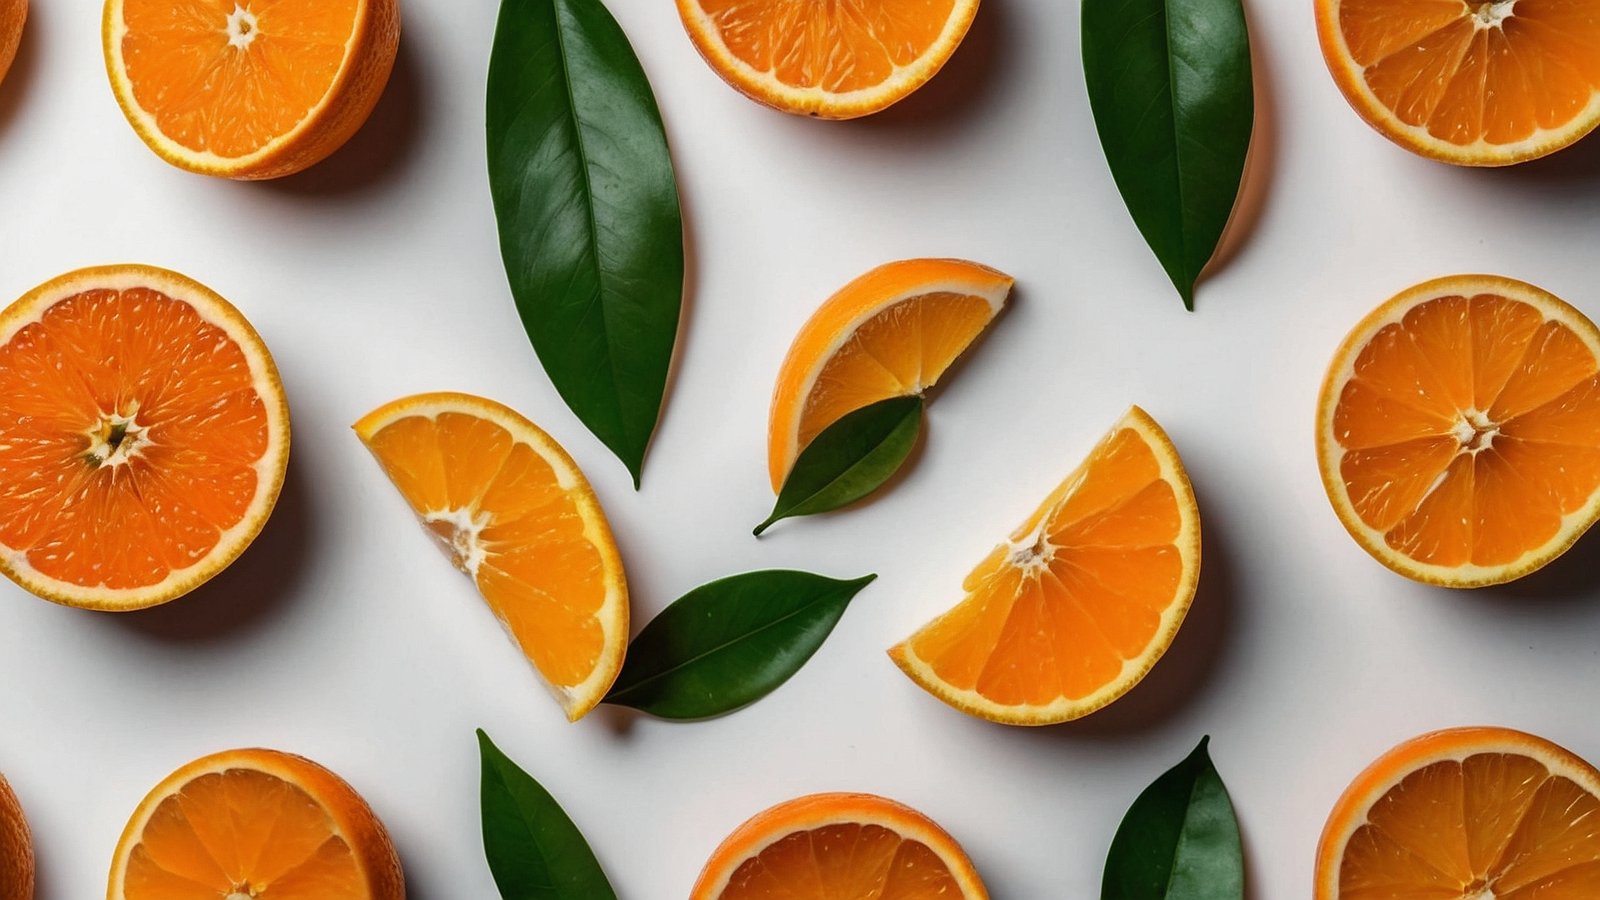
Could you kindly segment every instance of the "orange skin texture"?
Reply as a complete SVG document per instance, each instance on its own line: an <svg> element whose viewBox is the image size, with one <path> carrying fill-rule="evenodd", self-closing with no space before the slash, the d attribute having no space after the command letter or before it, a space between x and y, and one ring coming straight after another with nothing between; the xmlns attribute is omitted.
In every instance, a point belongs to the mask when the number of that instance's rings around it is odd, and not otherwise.
<svg viewBox="0 0 1600 900"><path fill-rule="evenodd" d="M35 885L35 861L29 829L18 800L4 777L0 775L0 900L33 900Z"/></svg>
<svg viewBox="0 0 1600 900"><path fill-rule="evenodd" d="M3 81L13 61L19 46L28 11L28 0L0 0L0 81Z"/></svg>

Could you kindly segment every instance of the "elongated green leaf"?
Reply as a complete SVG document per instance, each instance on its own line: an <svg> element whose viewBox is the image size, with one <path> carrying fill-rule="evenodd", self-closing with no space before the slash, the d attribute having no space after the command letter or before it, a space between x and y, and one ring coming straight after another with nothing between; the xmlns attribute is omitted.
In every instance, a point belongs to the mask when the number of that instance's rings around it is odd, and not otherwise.
<svg viewBox="0 0 1600 900"><path fill-rule="evenodd" d="M641 631L629 648L623 668L605 702L635 708L662 718L688 720L707 718L731 712L757 700L779 687L806 663L831 632L851 600L875 575L845 582L799 571L766 570L729 577L701 586L675 601Z"/></svg>
<svg viewBox="0 0 1600 900"><path fill-rule="evenodd" d="M1205 738L1187 759L1161 776L1136 799L1114 837L1103 876L1102 900L1242 900L1244 893L1242 846L1234 811L1226 790L1207 752L1209 738Z"/></svg>
<svg viewBox="0 0 1600 900"><path fill-rule="evenodd" d="M845 415L818 434L799 455L781 489L772 514L753 531L758 536L780 519L836 510L869 495L896 473L913 449L920 429L924 402L920 395L885 399Z"/></svg>
<svg viewBox="0 0 1600 900"><path fill-rule="evenodd" d="M1102 146L1124 202L1189 309L1193 309L1195 282L1215 251L1239 193L1253 126L1254 108L1249 38L1241 0L1082 0L1082 48L1087 87Z"/></svg>
<svg viewBox="0 0 1600 900"><path fill-rule="evenodd" d="M552 796L540 784L503 754L482 729L478 730L482 770L481 811L484 844L488 863L503 900L615 900L615 893L585 839Z"/></svg>
<svg viewBox="0 0 1600 900"><path fill-rule="evenodd" d="M576 416L627 465L637 485L648 443L658 420L677 333L684 282L683 229L675 177L658 108L644 72L624 33L600 0L503 0L490 63L487 106L489 172L504 264L523 324L551 381Z"/></svg>

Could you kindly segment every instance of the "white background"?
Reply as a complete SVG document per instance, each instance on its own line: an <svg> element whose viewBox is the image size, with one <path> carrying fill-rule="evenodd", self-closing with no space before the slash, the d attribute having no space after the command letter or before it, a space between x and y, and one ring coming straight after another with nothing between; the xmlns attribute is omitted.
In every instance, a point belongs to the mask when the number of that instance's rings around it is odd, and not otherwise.
<svg viewBox="0 0 1600 900"><path fill-rule="evenodd" d="M1077 2L985 0L971 35L942 75L899 108L865 121L826 124L773 113L732 92L700 61L666 0L612 0L660 96L681 181L690 246L688 327L642 491L558 401L522 332L501 271L485 173L482 100L495 3L407 0L400 64L375 117L343 152L307 174L274 184L232 184L172 170L142 147L117 110L103 74L95 0L37 0L16 68L0 90L0 298L81 265L136 260L181 269L230 297L260 328L281 366L293 410L294 452L283 500L257 545L212 585L163 609L123 617L58 608L0 582L0 765L30 813L39 851L41 900L100 897L110 855L126 817L151 785L183 762L223 747L262 745L303 753L339 771L367 797L396 837L413 900L476 900L496 896L479 844L475 727L483 726L558 797L584 830L624 900L683 898L716 843L751 813L803 792L878 791L925 810L964 842L997 900L1096 897L1105 848L1133 796L1207 732L1243 823L1252 900L1306 897L1323 818L1350 777L1391 744L1434 727L1488 722L1535 730L1589 757L1600 756L1595 539L1521 584L1464 594L1417 586L1386 571L1355 546L1330 512L1315 470L1311 419L1322 369L1344 332L1373 305L1422 278L1475 269L1522 277L1600 314L1593 269L1600 200L1600 141L1508 172L1459 170L1413 157L1370 132L1340 98L1320 59L1309 0L1250 1L1260 101L1255 151L1231 260L1200 286L1198 313L1186 313L1122 206L1096 141L1078 60ZM720 721L678 726L605 711L569 726L462 578L437 555L347 425L382 401L433 388L469 390L511 403L555 434L584 466L607 509L628 567L636 626L692 586L738 571L783 565L843 576L879 572L808 667L768 700ZM965 572L1029 512L1131 402L1168 428L1199 492L1205 543L1201 595L1168 657L1122 702L1075 725L1023 731L971 720L924 695L882 651L957 599ZM763 433L772 378L794 331L835 287L884 260L941 254L973 258L1016 275L1015 303L935 399L924 449L893 492L848 513L781 524L759 543L748 532L770 508Z"/></svg>

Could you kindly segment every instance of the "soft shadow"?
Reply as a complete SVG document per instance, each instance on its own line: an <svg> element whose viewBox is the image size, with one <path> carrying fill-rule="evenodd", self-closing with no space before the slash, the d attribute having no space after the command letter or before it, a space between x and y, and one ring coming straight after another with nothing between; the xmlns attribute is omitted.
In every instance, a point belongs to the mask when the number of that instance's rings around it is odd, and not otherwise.
<svg viewBox="0 0 1600 900"><path fill-rule="evenodd" d="M1008 6L1016 0L984 0L966 36L944 67L919 89L887 110L854 121L858 127L895 129L939 122L953 122L972 110L985 106L993 93L1006 79L1001 77L1000 68L1011 57L1004 51L1015 43L1009 39L1015 21Z"/></svg>
<svg viewBox="0 0 1600 900"><path fill-rule="evenodd" d="M1573 145L1546 157L1492 171L1487 174L1548 189L1565 191L1577 188L1600 186L1600 132L1595 132Z"/></svg>
<svg viewBox="0 0 1600 900"><path fill-rule="evenodd" d="M43 3L33 2L30 7L15 57L9 70L0 83L0 137L9 131L14 120L19 117L26 103L34 92L40 66L39 52L40 42L38 33L41 25Z"/></svg>
<svg viewBox="0 0 1600 900"><path fill-rule="evenodd" d="M596 720L600 726L606 728L615 738L626 739L631 737L636 724L645 714L632 708L602 703L585 718Z"/></svg>
<svg viewBox="0 0 1600 900"><path fill-rule="evenodd" d="M1499 604L1514 603L1522 608L1531 603L1545 605L1590 604L1597 599L1596 591L1600 586L1600 528L1587 533L1567 552L1538 571L1511 583L1464 591L1439 589L1452 595L1444 599L1453 600L1463 594L1471 600Z"/></svg>

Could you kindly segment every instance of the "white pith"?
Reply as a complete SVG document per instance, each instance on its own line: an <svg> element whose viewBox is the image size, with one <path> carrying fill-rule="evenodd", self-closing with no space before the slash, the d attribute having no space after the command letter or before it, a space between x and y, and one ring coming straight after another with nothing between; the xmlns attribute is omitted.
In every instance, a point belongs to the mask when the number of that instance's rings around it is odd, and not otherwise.
<svg viewBox="0 0 1600 900"><path fill-rule="evenodd" d="M226 19L226 29L230 45L241 50L248 49L255 41L259 33L259 22L255 14L244 5L237 5Z"/></svg>

